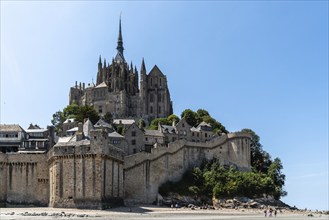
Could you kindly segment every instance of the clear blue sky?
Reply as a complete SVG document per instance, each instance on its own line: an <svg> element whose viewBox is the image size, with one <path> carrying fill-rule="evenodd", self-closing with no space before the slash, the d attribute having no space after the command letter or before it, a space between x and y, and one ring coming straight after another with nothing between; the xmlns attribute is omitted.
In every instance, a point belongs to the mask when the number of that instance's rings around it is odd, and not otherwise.
<svg viewBox="0 0 329 220"><path fill-rule="evenodd" d="M186 107L195 110L202 108L206 109L230 131L237 131L246 128L251 128L260 136L264 149L274 157L280 157L283 163L288 195L282 200L299 208L328 209L328 21L328 1L255 1L163 2L51 1L47 2L1 1L1 108L0 123L17 123L26 129L31 122L44 126L49 125L53 113L64 108L68 103L69 87L74 85L76 80L87 83L95 80L99 55L110 61L116 53L119 15L122 11L122 26L126 61L132 61L140 69L141 61L144 56L148 71L156 64L167 77L174 105L174 111L178 116Z"/></svg>

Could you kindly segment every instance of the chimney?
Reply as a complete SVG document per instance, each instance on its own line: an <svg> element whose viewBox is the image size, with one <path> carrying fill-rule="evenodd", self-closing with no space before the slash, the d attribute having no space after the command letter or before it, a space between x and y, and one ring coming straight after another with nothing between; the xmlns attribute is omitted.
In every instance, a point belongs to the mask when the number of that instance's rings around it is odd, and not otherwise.
<svg viewBox="0 0 329 220"><path fill-rule="evenodd" d="M79 84L79 88L81 91L81 81Z"/></svg>
<svg viewBox="0 0 329 220"><path fill-rule="evenodd" d="M80 121L78 124L78 131L76 133L76 141L81 141L82 140L84 135L83 134L83 125Z"/></svg>
<svg viewBox="0 0 329 220"><path fill-rule="evenodd" d="M75 81L75 87L77 90L77 81Z"/></svg>

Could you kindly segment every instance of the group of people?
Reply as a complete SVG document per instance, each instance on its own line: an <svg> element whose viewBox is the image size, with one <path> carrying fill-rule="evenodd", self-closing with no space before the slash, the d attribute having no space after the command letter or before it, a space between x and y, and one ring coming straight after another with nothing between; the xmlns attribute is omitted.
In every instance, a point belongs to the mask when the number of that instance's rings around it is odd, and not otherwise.
<svg viewBox="0 0 329 220"><path fill-rule="evenodd" d="M265 217L272 217L273 212L274 212L274 216L275 218L277 214L277 210L272 211L274 210L271 208L268 210L265 209L264 212Z"/></svg>

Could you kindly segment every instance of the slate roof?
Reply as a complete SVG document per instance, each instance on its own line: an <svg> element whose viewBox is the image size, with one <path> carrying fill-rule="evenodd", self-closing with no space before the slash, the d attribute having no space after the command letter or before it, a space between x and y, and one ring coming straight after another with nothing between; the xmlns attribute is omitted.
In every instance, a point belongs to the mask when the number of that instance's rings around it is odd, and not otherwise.
<svg viewBox="0 0 329 220"><path fill-rule="evenodd" d="M111 128L113 128L112 125L111 125L103 120L104 119L99 119L99 121L93 126L96 128L101 127L105 127L113 129Z"/></svg>
<svg viewBox="0 0 329 220"><path fill-rule="evenodd" d="M21 125L15 124L0 124L0 131L5 132L22 132L25 130L19 126Z"/></svg>
<svg viewBox="0 0 329 220"><path fill-rule="evenodd" d="M107 87L107 84L104 82L101 83L94 88L102 88Z"/></svg>
<svg viewBox="0 0 329 220"><path fill-rule="evenodd" d="M46 132L47 130L48 129L41 128L39 129L27 129L26 132L29 133L33 133Z"/></svg>
<svg viewBox="0 0 329 220"><path fill-rule="evenodd" d="M124 59L123 55L119 52L118 52L115 57L115 61L119 62L123 62L124 60Z"/></svg>
<svg viewBox="0 0 329 220"><path fill-rule="evenodd" d="M164 134L161 132L157 130L145 130L145 135L148 136L153 136L164 137Z"/></svg>
<svg viewBox="0 0 329 220"><path fill-rule="evenodd" d="M176 128L174 126L164 125L160 125L161 127L162 132L165 133L175 134L176 132Z"/></svg>
<svg viewBox="0 0 329 220"><path fill-rule="evenodd" d="M114 131L114 132L108 134L108 137L112 137L121 138L125 138L123 136L118 133Z"/></svg>
<svg viewBox="0 0 329 220"><path fill-rule="evenodd" d="M211 125L203 121L204 122L201 122L198 126L198 127L202 126L206 126L211 127Z"/></svg>
<svg viewBox="0 0 329 220"><path fill-rule="evenodd" d="M119 124L130 125L136 122L135 121L134 119L114 119L113 122L113 124Z"/></svg>
<svg viewBox="0 0 329 220"><path fill-rule="evenodd" d="M73 128L66 131L67 132L71 132L78 131L78 127L73 127Z"/></svg>

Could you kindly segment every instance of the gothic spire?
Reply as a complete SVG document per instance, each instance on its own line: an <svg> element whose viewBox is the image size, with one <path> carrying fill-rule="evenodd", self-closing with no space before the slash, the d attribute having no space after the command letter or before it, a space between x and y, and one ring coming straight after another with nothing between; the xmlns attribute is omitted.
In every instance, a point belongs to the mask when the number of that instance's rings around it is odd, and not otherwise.
<svg viewBox="0 0 329 220"><path fill-rule="evenodd" d="M120 14L119 27L119 31L117 48L118 52L120 52L123 57L123 49L124 51L123 42L122 36L121 23L121 16Z"/></svg>

